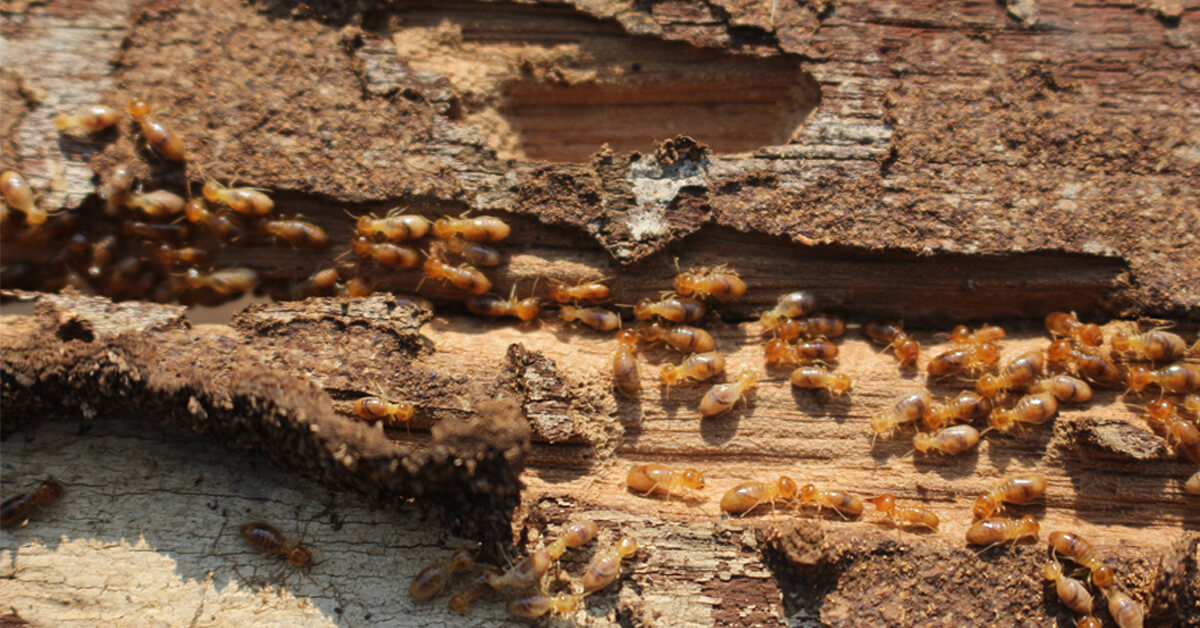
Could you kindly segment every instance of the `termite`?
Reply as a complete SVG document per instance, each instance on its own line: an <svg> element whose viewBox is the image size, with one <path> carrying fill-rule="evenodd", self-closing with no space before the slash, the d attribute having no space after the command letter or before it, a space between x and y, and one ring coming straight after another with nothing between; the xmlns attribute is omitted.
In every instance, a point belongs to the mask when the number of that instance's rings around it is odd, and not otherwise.
<svg viewBox="0 0 1200 628"><path fill-rule="evenodd" d="M1046 579L1054 582L1058 598L1069 608L1074 612L1086 615L1091 615L1093 608L1093 598L1084 583L1076 579L1064 575L1063 566L1057 560L1051 559L1043 566L1043 574Z"/></svg>
<svg viewBox="0 0 1200 628"><path fill-rule="evenodd" d="M268 524L260 522L244 524L240 529L240 534L242 538L249 546L258 551L269 556L283 556L291 566L301 569L310 565L313 557L310 550L298 544L291 543L275 528Z"/></svg>
<svg viewBox="0 0 1200 628"><path fill-rule="evenodd" d="M424 272L427 278L440 280L448 283L461 290L477 295L485 294L491 290L492 286L491 282L485 275L475 268L465 264L456 267L449 264L436 257L432 256L427 258L424 267Z"/></svg>
<svg viewBox="0 0 1200 628"><path fill-rule="evenodd" d="M547 292L548 296L559 304L578 303L582 301L597 301L607 299L610 293L609 286L598 282L581 282L573 286L558 280L550 280Z"/></svg>
<svg viewBox="0 0 1200 628"><path fill-rule="evenodd" d="M24 522L36 507L48 505L60 499L65 492L62 484L54 480L43 480L32 492L17 495L6 500L0 506L0 525L7 527Z"/></svg>
<svg viewBox="0 0 1200 628"><path fill-rule="evenodd" d="M705 353L713 350L716 342L706 330L684 325L673 325L658 321L647 321L640 324L638 328L644 341L650 342L663 341L672 348L685 353Z"/></svg>
<svg viewBox="0 0 1200 628"><path fill-rule="evenodd" d="M819 513L821 508L828 507L843 516L856 516L861 515L864 509L862 500L855 496L841 492L818 489L812 484L807 484L799 490L799 503L804 504L817 504Z"/></svg>
<svg viewBox="0 0 1200 628"><path fill-rule="evenodd" d="M770 330L774 329L783 321L790 318L797 318L808 314L815 309L816 299L811 293L800 291L784 294L779 298L775 307L763 313L759 320L765 329Z"/></svg>
<svg viewBox="0 0 1200 628"><path fill-rule="evenodd" d="M774 505L778 501L790 502L798 495L798 488L794 480L786 476L780 476L777 480L768 482L755 481L745 482L734 487L725 493L720 502L720 507L722 511L730 514L745 515L764 504Z"/></svg>
<svg viewBox="0 0 1200 628"><path fill-rule="evenodd" d="M1187 350L1187 346L1183 338L1176 334L1161 330L1152 330L1141 334L1132 334L1125 332L1120 332L1112 336L1111 341L1113 351L1120 354L1131 355L1137 359L1158 362L1172 362L1182 357Z"/></svg>
<svg viewBox="0 0 1200 628"><path fill-rule="evenodd" d="M973 523L966 532L966 542L970 545L981 545L989 547L1006 542L1016 542L1022 538L1028 537L1037 538L1039 530L1038 522L1031 515L1026 515L1018 519L1010 519L993 517L984 519Z"/></svg>
<svg viewBox="0 0 1200 628"><path fill-rule="evenodd" d="M433 225L433 233L436 238L447 239L457 236L473 241L484 242L498 242L508 237L511 231L510 226L501 219L488 216L481 216L470 218L438 218Z"/></svg>
<svg viewBox="0 0 1200 628"><path fill-rule="evenodd" d="M864 332L875 342L888 345L892 349L895 356L902 366L916 366L920 351L920 345L905 333L901 324L893 322L881 322L873 321L866 323L863 327Z"/></svg>
<svg viewBox="0 0 1200 628"><path fill-rule="evenodd" d="M757 375L750 371L742 371L735 382L717 385L707 391L700 401L699 408L702 417L713 417L730 410L743 395L757 386Z"/></svg>
<svg viewBox="0 0 1200 628"><path fill-rule="evenodd" d="M908 524L925 527L932 530L937 530L940 522L938 516L931 511L920 507L904 505L900 505L890 493L866 500L874 505L878 511L884 512L897 527Z"/></svg>
<svg viewBox="0 0 1200 628"><path fill-rule="evenodd" d="M1053 312L1045 317L1045 325L1048 331L1054 336L1069 338L1076 340L1082 344L1093 347L1099 347L1103 342L1103 335L1098 325L1094 323L1082 324L1073 313Z"/></svg>
<svg viewBox="0 0 1200 628"><path fill-rule="evenodd" d="M1001 370L999 374L986 374L980 377L976 383L976 391L986 397L993 397L1014 388L1018 388L1032 381L1043 371L1045 360L1040 351L1032 351L1020 355L1007 363Z"/></svg>
<svg viewBox="0 0 1200 628"><path fill-rule="evenodd" d="M579 307L571 305L562 305L560 312L561 319L567 322L579 322L599 331L613 331L619 329L621 325L620 315L604 308L594 307Z"/></svg>
<svg viewBox="0 0 1200 628"><path fill-rule="evenodd" d="M746 293L746 285L734 271L722 268L715 268L681 273L676 276L674 284L675 290L680 295L704 298L709 296L719 299L738 299Z"/></svg>
<svg viewBox="0 0 1200 628"><path fill-rule="evenodd" d="M1077 534L1063 531L1050 532L1048 539L1050 547L1056 555L1061 555L1090 570L1092 580L1097 586L1102 588L1112 586L1115 580L1115 573L1111 567L1103 563L1099 556L1091 544Z"/></svg>
<svg viewBox="0 0 1200 628"><path fill-rule="evenodd" d="M723 371L725 367L725 358L719 353L713 352L698 354L693 354L684 359L679 366L671 364L664 365L660 372L660 382L666 386L677 385L686 380L696 382L704 381Z"/></svg>
<svg viewBox="0 0 1200 628"><path fill-rule="evenodd" d="M240 214L259 217L267 215L273 211L275 206L273 200L263 192L250 188L237 188L224 186L213 180L207 180L202 188L202 195L209 203L223 204Z"/></svg>
<svg viewBox="0 0 1200 628"><path fill-rule="evenodd" d="M985 519L1002 510L1005 502L1015 504L1025 504L1042 497L1048 485L1047 479L1041 475L1032 474L1012 477L1006 480L987 493L976 498L973 508L973 515L976 520Z"/></svg>
<svg viewBox="0 0 1200 628"><path fill-rule="evenodd" d="M472 567L475 561L474 552L463 547L452 553L449 559L432 563L423 568L414 578L410 584L409 590L411 598L419 601L430 599L442 591L455 573L466 571Z"/></svg>
<svg viewBox="0 0 1200 628"><path fill-rule="evenodd" d="M699 471L689 468L679 472L664 465L650 463L636 466L628 472L626 482L629 489L647 496L657 491L665 491L668 500L675 489L688 488L694 490L701 490L705 487L704 477Z"/></svg>
<svg viewBox="0 0 1200 628"><path fill-rule="evenodd" d="M183 140L179 135L151 115L151 108L148 102L139 98L134 98L128 105L128 112L138 124L148 145L159 154L169 160L179 162L185 161L186 157Z"/></svg>
<svg viewBox="0 0 1200 628"><path fill-rule="evenodd" d="M850 376L844 373L831 371L819 366L800 366L791 373L789 379L793 387L811 389L822 389L835 397L846 393L852 388L852 381Z"/></svg>
<svg viewBox="0 0 1200 628"><path fill-rule="evenodd" d="M641 383L640 374L637 358L638 334L632 329L625 329L617 334L618 347L613 359L614 387L623 395L629 398L636 399L640 392Z"/></svg>
<svg viewBox="0 0 1200 628"><path fill-rule="evenodd" d="M63 134L84 135L96 133L112 126L120 120L120 112L110 107L102 105L92 105L80 108L76 113L59 113L54 118L54 123L57 129Z"/></svg>
<svg viewBox="0 0 1200 628"><path fill-rule="evenodd" d="M1051 393L1044 392L1026 395L1020 398L1013 407L1008 409L1002 408L994 409L989 417L989 426L994 429L1005 431L1011 430L1019 424L1036 425L1049 420L1057 414L1058 404L1057 398Z"/></svg>
<svg viewBox="0 0 1200 628"><path fill-rule="evenodd" d="M931 434L922 432L915 434L913 440L914 448L923 453L927 453L931 450L948 455L957 455L973 448L979 443L980 433L975 428L969 425L955 425Z"/></svg>

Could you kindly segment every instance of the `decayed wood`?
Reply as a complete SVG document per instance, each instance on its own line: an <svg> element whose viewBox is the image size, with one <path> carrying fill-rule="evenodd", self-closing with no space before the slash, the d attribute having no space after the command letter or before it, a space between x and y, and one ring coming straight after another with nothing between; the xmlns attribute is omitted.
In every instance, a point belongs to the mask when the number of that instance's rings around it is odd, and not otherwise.
<svg viewBox="0 0 1200 628"><path fill-rule="evenodd" d="M1137 406L1107 390L1081 408L1065 407L1057 419L1023 437L988 435L978 451L954 459L904 455L912 445L905 439L871 440L867 418L925 382L899 369L891 357L855 334L841 343L840 367L857 382L849 399L833 401L790 387L778 372L729 415L701 421L695 409L702 388L655 389L650 366L676 357L659 348L644 352L646 388L639 401L616 400L610 388L609 362L615 343L609 336L546 321L536 326L507 325L460 316L439 316L420 329L429 350L375 381L368 370L351 379L322 364L320 343L344 349L357 333L352 326L329 327L318 337L303 339L312 315L273 316L270 334L252 325L202 327L203 344L238 346L259 365L318 381L335 398L334 407L348 422L349 400L384 386L389 397L419 394L421 412L411 434L399 426L385 431L392 441L422 451L428 431L465 410L459 390L436 383L443 374L479 383L484 394L513 398L530 421L534 439L514 525L521 543L535 543L571 518L594 517L612 534L619 529L643 543L619 596L625 601L604 611L650 623L668 623L676 616L695 623L772 623L789 613L815 615L834 625L878 622L921 623L933 612L960 622L990 618L1037 622L1067 617L1060 607L1045 602L1038 575L1041 545L974 553L962 542L973 498L1009 474L1037 471L1051 480L1045 502L1023 510L1037 515L1045 531L1065 529L1082 533L1099 546L1136 598L1154 606L1159 621L1185 621L1196 602L1193 589L1166 586L1171 574L1194 562L1196 507L1180 486L1195 465L1174 458L1160 438L1149 432ZM742 481L780 476L865 495L891 492L935 510L944 521L938 534L895 533L874 513L854 521L791 512L724 518L716 507L721 492ZM628 493L622 482L629 467L645 461L699 468L708 477L706 490L669 501ZM761 370L762 343L758 323L709 324L734 373L743 368ZM1004 348L1009 355L1046 343L1033 325L1016 328ZM887 606L869 607L873 580L906 592ZM269 310L340 312L338 301L317 301ZM5 376L6 404L13 408L14 368L21 362L9 357ZM46 328L41 344L86 345L85 338L58 339ZM931 333L917 333L930 354L943 347ZM18 331L30 323L9 317L5 330ZM949 396L956 386L934 382L933 390ZM302 349L281 346L276 339L292 336ZM386 366L385 353L359 357ZM43 321L77 321L47 312ZM66 469L53 473L67 482L76 476ZM248 408L248 420L272 417ZM262 307L242 317L264 319ZM601 597L588 606L593 611L604 608ZM1108 333L1130 325L1113 323ZM986 590L1006 592L988 599Z"/></svg>
<svg viewBox="0 0 1200 628"><path fill-rule="evenodd" d="M966 318L1028 318L1055 308L1195 317L1200 303L1197 196L1195 81L1196 24L1188 11L1129 3L1080 6L1052 3L898 5L874 2L579 3L579 12L529 6L423 5L153 4L126 17L128 4L114 1L86 15L52 6L5 14L5 167L24 169L52 207L88 207L89 177L132 159L145 184L177 189L210 176L270 188L282 205L320 224L343 247L351 225L341 210L379 211L401 203L438 216L473 209L516 213L511 263L499 273L498 290L546 275L568 279L611 274L622 301L665 289L677 254L682 265L730 263L750 279L751 297L712 324L735 369L761 360L754 324L739 324L785 289L815 288L829 308L857 316L894 316L924 322L923 342L936 326ZM908 443L868 440L866 418L918 383L860 338L844 342L842 363L858 385L848 402L826 404L781 382L764 383L747 408L705 423L693 415L698 390L648 391L638 403L614 399L605 378L612 340L550 324L526 328L479 321L442 307L452 294L424 288L446 312L420 329L429 347L411 366L364 345L353 326L338 330L288 318L274 331L249 315L237 326L196 328L214 346L250 344L258 354L253 366L307 382L323 409L346 415L352 398L378 391L423 395L414 434L392 429L385 436L421 452L430 428L462 416L464 385L477 382L481 396L516 397L535 437L514 530L523 543L574 516L594 516L610 536L618 525L643 544L619 590L589 600L588 614L608 622L770 624L818 619L831 624L1015 621L1068 624L1066 614L1036 575L1037 547L969 554L960 542L971 497L1005 474L1033 467L1052 478L1046 505L1032 508L1047 529L1069 526L1098 541L1138 600L1155 602L1155 621L1197 623L1195 509L1178 488L1191 466L1170 458L1136 411L1110 392L1022 440L989 436L979 453L947 462L900 458ZM741 155L718 155L680 138L631 157L603 151L585 165L502 160L463 116L475 96L402 54L421 24L444 19L471 37L623 41L619 31L754 57L784 57L812 74L822 99L791 142ZM746 478L781 474L870 493L889 489L943 514L944 535L897 534L873 522L810 521L811 515L720 519L714 508L720 490ZM62 106L100 100L120 105L131 93L147 93L190 141L187 172L148 160L127 125L99 144L56 141L49 120ZM403 569L378 562L312 574L314 589L297 588L331 621L340 617L322 588L344 575L386 617L412 617L402 583L436 552L429 537L401 538ZM20 556L36 557L63 573L98 546L106 573L137 574L147 566L97 538L48 552L14 532L11 590L31 616L67 618L43 602L58 577L22 567ZM697 466L710 476L703 500L663 502L627 494L619 484L628 465L649 460ZM221 249L219 264L249 264L276 281L300 279L314 268L312 253L252 244ZM164 606L105 597L135 588L121 580L67 585L118 620ZM28 485L48 471L103 497L117 479L90 483L52 451L20 453ZM397 526L387 517L353 533L344 547L325 528L313 533L314 544L364 556ZM574 82L597 66L555 56L527 59L538 78ZM109 340L68 316L47 346ZM220 552L197 557L196 580L230 578ZM57 528L80 540L105 516L84 511ZM299 350L319 347L358 361L328 371ZM46 434L51 443L79 444L25 413L21 434ZM38 260L47 250L4 243L3 261ZM1027 322L1005 351L1041 343L1036 323ZM228 543L216 518L197 528L196 541ZM138 402L184 413L182 400L148 395ZM191 513L183 483L157 493ZM213 495L258 498L232 479ZM409 290L418 278L395 273L381 287ZM189 519L166 511L155 525L176 531ZM271 516L285 520L292 504L317 501L298 492ZM170 533L147 544L186 556ZM311 343L289 348L284 329L305 331ZM232 614L244 598L228 590L217 605ZM37 404L73 397L34 387ZM6 329L30 335L29 321L7 319ZM502 618L494 598L477 618ZM439 618L442 611L420 605L418 617ZM171 443L171 451L192 452L196 444ZM293 518L319 521L311 508ZM67 60L48 53L83 50Z"/></svg>

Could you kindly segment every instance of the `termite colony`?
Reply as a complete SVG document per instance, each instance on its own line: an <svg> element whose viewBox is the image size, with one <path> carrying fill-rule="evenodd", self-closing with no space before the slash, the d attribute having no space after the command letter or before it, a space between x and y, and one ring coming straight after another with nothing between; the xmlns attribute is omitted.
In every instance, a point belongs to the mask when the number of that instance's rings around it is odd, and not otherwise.
<svg viewBox="0 0 1200 628"><path fill-rule="evenodd" d="M912 432L913 449L923 456L954 456L973 450L988 433L1022 435L1051 421L1062 404L1088 403L1094 388L1124 388L1127 395L1146 395L1146 421L1179 452L1200 464L1200 394L1200 366L1182 358L1200 351L1169 330L1125 331L1105 339L1100 327L1059 311L1044 319L1052 340L1048 346L1003 359L1004 328L958 326L948 334L953 347L924 362L930 382L971 384L968 388L939 399L928 390L908 391L869 419L872 438ZM727 370L727 358L702 324L711 305L741 298L748 288L737 273L724 267L679 272L670 293L638 301L626 320L610 303L610 287L597 280L572 284L548 277L545 292L494 294L492 280L482 269L503 265L504 257L493 246L509 238L511 226L492 216L430 218L396 209L382 216L357 216L345 253L357 260L353 272L325 264L302 283L269 292L280 299L335 295L370 296L378 271L404 271L447 287L473 315L529 322L552 310L563 323L615 334L612 385L623 396L636 399L642 392L641 360L652 345L678 353L657 371L657 382L669 395L671 387L718 381ZM4 207L0 223L2 239L28 249L65 241L44 265L56 279L35 287L52 291L67 286L116 298L213 304L232 299L260 284L255 269L217 266L220 248L261 241L320 251L331 246L325 230L298 217L277 217L272 197L257 189L189 181L174 189L144 189L124 164L103 175L100 188L101 212L116 225L108 231L84 230L78 215L47 210L28 181L14 170L0 174ZM843 399L853 389L850 376L833 368L847 325L843 318L818 312L814 295L793 291L760 316L766 369L787 369L790 384L823 400ZM507 605L514 615L527 618L577 609L586 595L611 583L637 544L625 537L599 553L572 591L547 592L541 578L566 549L582 547L595 536L595 523L590 530L569 528L559 540L506 570L483 566L468 589L450 598L450 608L461 613L473 601L505 587L520 589ZM887 493L868 499L782 476L740 483L722 494L720 509L734 516L808 506L844 518L861 517L868 503L893 526L938 530L938 514ZM1056 532L1049 537L1056 556L1044 567L1065 605L1090 619L1092 595L1086 585L1065 573L1058 554L1087 568L1120 626L1132 625L1141 612L1078 535ZM1039 523L1031 516L1001 517L1005 503L1018 505L1040 498L1048 485L1044 476L1022 475L1010 478L976 500L966 543L985 547L1039 537ZM701 472L643 463L626 472L626 487L637 495L687 498L706 487ZM727 413L767 379L755 365L737 365L726 379L712 384L698 401L697 415L704 420ZM126 109L150 154L174 163L187 163L185 141L141 99L134 99ZM870 321L860 329L907 370L921 365L921 348L898 321ZM457 573L475 569L474 556L460 551L422 571L409 589L414 600L429 599L442 591ZM419 408L381 393L353 401L353 415L363 420L408 427ZM79 138L98 137L123 117L117 110L99 106L57 116L54 123L62 132ZM312 555L265 524L247 524L241 534L251 546L304 568ZM17 524L61 493L61 485L47 480L37 491L4 502L4 525ZM30 264L6 264L4 281L25 277L35 274ZM1199 471L1183 485L1189 493L1200 495Z"/></svg>
<svg viewBox="0 0 1200 628"><path fill-rule="evenodd" d="M258 189L226 186L211 180L195 184L187 178L187 143L168 120L159 116L145 99L133 98L125 108L147 161L183 175L176 185L151 189L135 178L133 163L119 164L101 175L98 206L70 212L50 212L44 206L22 174L8 170L1 175L5 208L0 225L0 238L21 251L34 251L48 247L55 250L41 265L19 262L5 264L4 284L53 291L68 288L87 294L99 293L118 300L135 299L216 305L236 298L260 284L259 272L246 267L221 267L218 259L224 247L266 243L320 250L329 246L325 230L296 216L278 216L273 199ZM79 141L111 142L123 114L116 108L99 105L57 115L53 121L60 132ZM22 220L9 212L10 208L24 215Z"/></svg>
<svg viewBox="0 0 1200 628"><path fill-rule="evenodd" d="M478 573L469 578L467 588L449 597L447 607L455 613L466 613L472 603L498 592L508 596L506 607L513 616L524 619L534 619L550 614L564 615L583 607L588 596L607 587L618 579L622 570L622 562L637 552L639 544L630 536L604 538L583 568L580 577L546 577L552 566L560 562L566 552L583 548L597 538L600 528L594 521L584 520L565 524L555 541L535 550L506 569L488 565L477 565L472 550L457 549L448 559L427 564L412 580L408 591L413 600L426 601L438 596L450 585L455 574L471 571L478 566Z"/></svg>

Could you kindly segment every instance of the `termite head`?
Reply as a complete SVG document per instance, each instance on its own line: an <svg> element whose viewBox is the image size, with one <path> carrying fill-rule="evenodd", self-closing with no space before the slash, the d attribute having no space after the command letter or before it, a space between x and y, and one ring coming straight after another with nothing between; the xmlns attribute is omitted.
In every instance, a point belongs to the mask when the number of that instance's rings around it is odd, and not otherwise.
<svg viewBox="0 0 1200 628"><path fill-rule="evenodd" d="M301 546L297 546L290 549L287 554L287 560L290 565L297 568L304 568L311 564L313 557L311 551Z"/></svg>
<svg viewBox="0 0 1200 628"><path fill-rule="evenodd" d="M688 468L683 471L683 484L689 488L696 490L703 490L705 483L702 473L697 470L690 468Z"/></svg>

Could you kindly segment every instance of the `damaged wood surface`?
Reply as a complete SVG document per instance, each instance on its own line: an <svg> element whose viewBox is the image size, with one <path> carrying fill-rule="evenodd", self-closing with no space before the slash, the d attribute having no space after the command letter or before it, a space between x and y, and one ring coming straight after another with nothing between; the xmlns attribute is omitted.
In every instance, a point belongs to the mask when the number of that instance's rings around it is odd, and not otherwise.
<svg viewBox="0 0 1200 628"><path fill-rule="evenodd" d="M323 254L253 242L215 250L217 265L249 265L279 284L297 281L345 251L355 215L402 206L433 217L473 210L502 214L514 224L495 292L550 276L568 280L610 275L620 303L659 293L679 266L730 264L751 284L750 297L707 321L734 370L761 367L761 343L752 317L783 292L804 287L853 320L888 316L924 326L916 337L936 352L935 331L966 320L1036 319L1051 309L1174 318L1188 334L1200 313L1200 130L1197 9L1172 3L615 2L515 3L97 2L86 6L6 2L0 22L4 43L1 167L24 171L48 208L77 208L93 234L118 229L98 212L95 185L124 162L146 186L193 192L207 177L269 189L285 215L300 214L326 229L335 245ZM839 362L857 386L848 400L832 402L768 381L731 415L702 423L693 412L702 389L647 390L637 403L614 398L607 379L614 341L549 320L534 326L503 325L462 315L450 291L424 284L439 314L403 299L323 300L247 309L227 325L189 325L179 308L42 296L38 316L3 318L4 495L51 475L67 483L70 497L4 538L2 596L29 621L226 624L254 620L360 625L411 620L456 625L504 621L501 597L493 595L464 618L408 600L403 584L423 566L469 538L491 556L538 542L572 517L595 517L609 542L621 530L642 545L621 581L564 622L636 625L907 625L1004 623L1069 626L1072 620L1037 573L1043 545L970 552L961 543L972 498L1007 474L1037 470L1052 480L1046 503L1029 508L1046 530L1073 529L1095 541L1157 625L1200 625L1196 504L1180 491L1193 467L1176 458L1140 416L1143 400L1105 392L1024 438L988 436L977 453L950 460L904 457L909 441L870 440L866 419L921 383L852 331ZM790 513L730 519L716 512L720 492L740 482L783 474L830 488L893 493L938 511L941 534L895 533L872 512L859 521ZM93 142L58 138L51 120L59 110L100 101L121 107L131 95L147 95L188 141L186 169L152 159L127 124ZM244 549L233 530L251 516L298 528L319 559L308 576L269 585L278 565ZM627 467L647 461L702 469L710 487L694 498L644 499L621 488ZM377 430L348 419L354 398L381 393L418 402L414 425ZM1005 355L1045 343L1038 324L1013 321ZM5 241L3 264L46 261L53 247ZM371 271L382 289L411 292L421 280L415 273ZM570 555L565 572L577 575L589 554ZM654 369L669 356L654 349L645 356Z"/></svg>
<svg viewBox="0 0 1200 628"><path fill-rule="evenodd" d="M1038 577L1044 545L1021 545L977 554L962 542L974 497L1012 473L1042 472L1051 482L1044 502L1019 510L1037 515L1044 533L1058 528L1079 532L1097 544L1125 587L1165 625L1195 623L1200 606L1193 584L1200 512L1181 484L1195 466L1177 458L1142 419L1142 401L1105 390L1083 407L1065 407L1054 421L1022 437L987 435L977 451L953 459L909 454L909 439L872 439L868 418L927 382L897 368L893 358L853 333L842 342L838 366L855 380L854 392L844 401L790 388L781 370L728 415L701 421L695 409L704 388L645 389L639 401L616 400L610 391L611 337L549 322L531 326L507 325L447 314L421 324L410 355L380 341L362 312L392 312L386 335L405 328L409 305L390 309L382 296L365 301L321 300L249 308L230 325L189 326L164 306L168 329L137 329L138 347L163 347L150 367L137 359L126 334L86 334L101 307L91 298L46 296L37 316L3 319L5 430L17 428L5 441L6 478L25 486L49 474L84 494L100 485L82 471L94 465L21 442L32 437L64 440L78 429L85 444L90 431L131 430L130 408L174 444L184 437L156 424L179 424L255 455L239 456L235 468L262 455L290 472L312 476L335 490L300 484L304 491L391 505L404 496L469 537L484 540L484 555L506 556L510 517L518 547L538 544L572 518L595 518L610 543L617 532L636 536L641 546L618 587L594 598L568 621L668 625L821 623L831 625L1011 622L1069 625L1069 615ZM718 496L739 482L780 476L869 496L887 491L935 510L943 520L939 533L897 533L876 512L848 521L804 509L734 519L720 515ZM398 560L402 567L363 575L373 597L385 581L393 598L380 613L413 612L435 619L447 612L441 603L411 607L402 586L429 558L463 540L427 536L368 551L371 570ZM61 566L75 555L51 553L21 535L41 530L38 516L5 547L13 576L6 584L33 617L60 617L36 592L46 585L36 571L19 570L23 556ZM627 468L644 461L696 467L708 478L705 491L668 500L631 494L623 486ZM265 600L237 597L256 585L215 555L195 583L171 581L172 595L207 596L220 581L214 621L237 619L221 614L225 604L267 605ZM352 419L351 400L379 390L393 399L422 393L412 428L370 429ZM265 437L237 439L218 413L187 413L216 399L237 399L266 375L292 380L270 404L238 403L243 435L266 431ZM757 323L708 324L733 371L761 368L761 329ZM274 503L314 531L304 538L335 553L349 541L311 500ZM505 441L486 400L472 406L466 392L519 407L512 416L528 418L529 447L488 454ZM367 621L330 613L330 584L339 577L318 563L305 581L286 590L316 606L319 621ZM140 389L111 376L97 380L106 389L137 392L135 400L116 401L98 392L88 373L88 354L103 354L146 381ZM171 359L193 360L198 348L226 348L204 364L227 364L239 377L225 377L211 368L177 372ZM1016 325L1004 345L1008 355L1046 344L1036 327ZM323 426L309 448L272 437L310 424ZM516 511L505 497L505 472L525 465ZM345 443L351 464L322 463L321 444ZM309 389L321 414L306 417L289 391ZM663 349L645 351L644 377L673 356ZM88 514L66 520L84 547L97 541L84 533ZM404 507L379 517L400 517L420 530L417 511ZM930 354L945 346L932 334L917 334ZM187 459L208 440L185 445L173 457ZM454 458L458 477L446 477L437 464ZM169 557L180 546L164 539L152 544ZM931 383L937 396L953 394L952 382ZM219 523L190 533L222 537ZM358 579L336 585L342 595L353 595ZM118 555L112 557L117 570L139 568ZM566 573L577 574L586 557L566 563ZM238 485L202 495L238 495ZM889 592L889 604L874 604L882 586ZM1133 324L1111 323L1108 334ZM486 610L469 622L496 617Z"/></svg>

